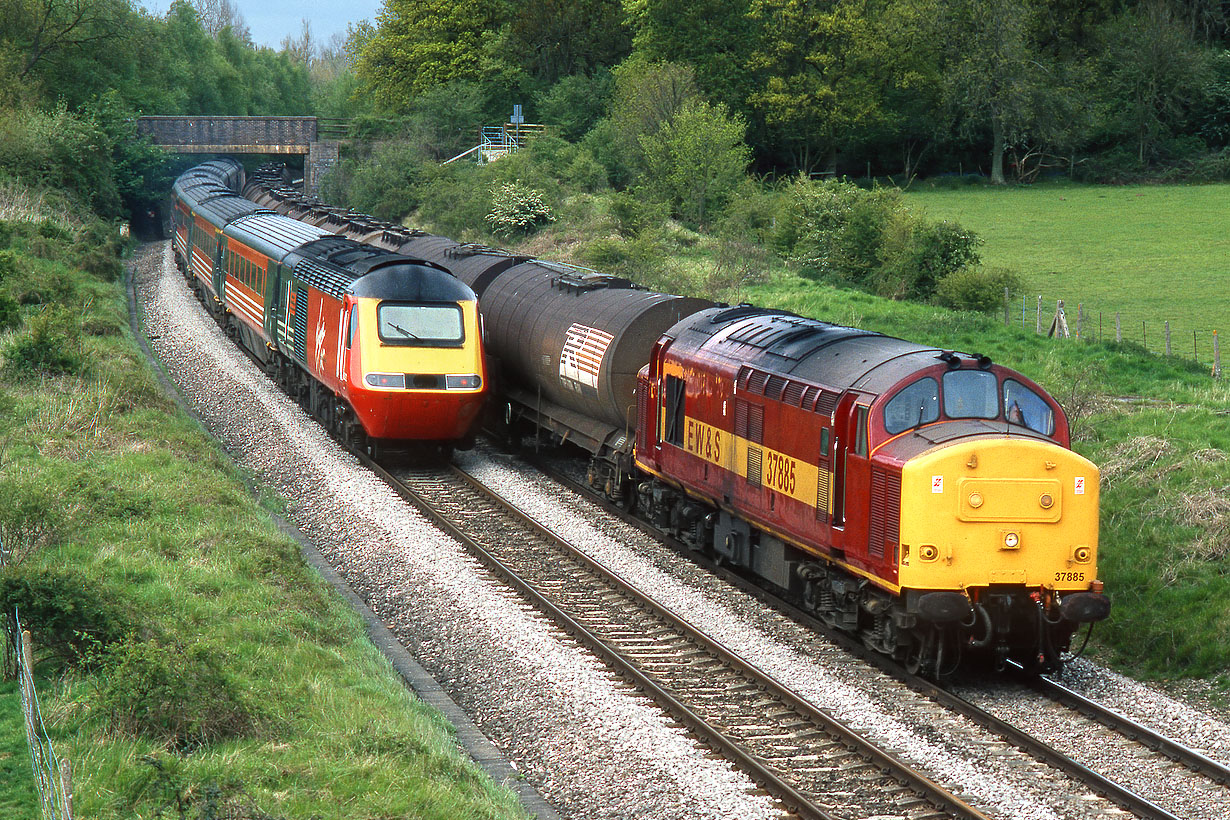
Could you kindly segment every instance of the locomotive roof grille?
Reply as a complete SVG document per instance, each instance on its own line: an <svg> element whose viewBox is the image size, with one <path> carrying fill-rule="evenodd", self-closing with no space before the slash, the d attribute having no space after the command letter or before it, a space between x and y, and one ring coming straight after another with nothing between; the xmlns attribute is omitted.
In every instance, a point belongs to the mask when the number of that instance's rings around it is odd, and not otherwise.
<svg viewBox="0 0 1230 820"><path fill-rule="evenodd" d="M315 288L340 300L357 277L355 272L331 264L323 263L314 259L303 259L294 266L293 271L295 277Z"/></svg>

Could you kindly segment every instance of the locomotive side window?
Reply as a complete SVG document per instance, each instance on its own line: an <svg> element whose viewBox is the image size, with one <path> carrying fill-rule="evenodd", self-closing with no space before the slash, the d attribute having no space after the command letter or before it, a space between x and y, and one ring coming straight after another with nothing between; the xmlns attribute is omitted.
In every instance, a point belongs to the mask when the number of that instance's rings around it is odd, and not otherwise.
<svg viewBox="0 0 1230 820"><path fill-rule="evenodd" d="M464 330L461 308L452 304L413 304L382 302L377 308L378 336L383 343L395 345L461 345L464 340Z"/></svg>
<svg viewBox="0 0 1230 820"><path fill-rule="evenodd" d="M1012 379L1006 379L1003 386L1005 414L1009 422L1022 425L1048 436L1053 435L1055 430L1055 419L1051 408L1035 391Z"/></svg>
<svg viewBox="0 0 1230 820"><path fill-rule="evenodd" d="M855 455L866 457L868 454L868 433L867 429L868 413L868 408L861 405L857 407L857 425L855 449Z"/></svg>
<svg viewBox="0 0 1230 820"><path fill-rule="evenodd" d="M893 435L918 426L939 420L939 386L935 379L928 377L918 380L902 389L884 406L884 423L887 434Z"/></svg>
<svg viewBox="0 0 1230 820"><path fill-rule="evenodd" d="M980 370L953 370L945 373L943 377L944 396L943 401L945 415L951 418L995 418L999 416L999 400L997 388L997 379L992 372Z"/></svg>
<svg viewBox="0 0 1230 820"><path fill-rule="evenodd" d="M665 376L666 387L664 399L665 425L665 431L664 440L668 443L682 447L685 424L685 384L684 380L671 376Z"/></svg>

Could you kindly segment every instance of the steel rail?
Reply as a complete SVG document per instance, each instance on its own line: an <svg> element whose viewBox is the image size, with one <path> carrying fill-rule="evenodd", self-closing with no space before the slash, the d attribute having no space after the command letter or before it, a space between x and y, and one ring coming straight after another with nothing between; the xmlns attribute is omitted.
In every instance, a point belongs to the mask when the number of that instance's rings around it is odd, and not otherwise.
<svg viewBox="0 0 1230 820"><path fill-rule="evenodd" d="M612 502L543 460L530 458L529 462L555 480L572 489L633 526L650 535L746 592L769 604L803 625L823 635L846 650L921 694L966 717L1044 763L1067 774L1087 786L1094 792L1144 820L1183 820L1172 813L1060 752L1038 739L925 678L911 673L887 657L872 651L849 635L830 627L786 599L738 574L720 566Z"/></svg>
<svg viewBox="0 0 1230 820"><path fill-rule="evenodd" d="M747 772L759 785L800 816L820 820L831 820L832 816L787 780L786 776L764 760L742 748L738 740L710 722L638 668L631 660L543 596L513 570L436 510L390 472L359 453L360 460L436 525L460 541L464 547L494 570L503 579L572 636L590 648L623 677L632 682L689 729ZM869 742L832 717L742 659L733 652L651 600L616 573L572 547L566 539L541 524L455 466L456 473L478 491L489 497L537 536L559 545L590 571L694 641L793 708L833 738L891 776L938 811L967 820L988 820L987 816Z"/></svg>
<svg viewBox="0 0 1230 820"><path fill-rule="evenodd" d="M1018 665L1012 664L1027 685L1039 693L1076 711L1116 732L1153 750L1222 785L1230 785L1230 767L1170 738L1165 737L1131 718L1086 697L1047 676L1029 675Z"/></svg>

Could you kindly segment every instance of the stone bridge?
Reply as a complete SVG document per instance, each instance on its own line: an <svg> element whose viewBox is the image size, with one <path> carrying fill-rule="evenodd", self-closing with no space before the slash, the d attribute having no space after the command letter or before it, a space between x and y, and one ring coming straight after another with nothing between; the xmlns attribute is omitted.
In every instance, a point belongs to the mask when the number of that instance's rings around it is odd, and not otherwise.
<svg viewBox="0 0 1230 820"><path fill-rule="evenodd" d="M170 151L182 153L227 154L304 154L304 187L307 194L317 194L321 178L337 162L340 140L347 138L348 124L343 121L309 117L211 116L142 116L137 119L138 134L148 134L154 143Z"/></svg>

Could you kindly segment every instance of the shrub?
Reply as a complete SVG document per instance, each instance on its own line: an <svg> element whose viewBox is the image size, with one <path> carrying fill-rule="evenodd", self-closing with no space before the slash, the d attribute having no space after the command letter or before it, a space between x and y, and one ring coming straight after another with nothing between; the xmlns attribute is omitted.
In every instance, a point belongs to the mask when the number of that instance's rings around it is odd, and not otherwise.
<svg viewBox="0 0 1230 820"><path fill-rule="evenodd" d="M81 346L81 331L76 319L71 312L60 306L46 305L28 320L25 331L11 338L2 350L4 371L16 374L39 374L56 375L78 371L82 365Z"/></svg>
<svg viewBox="0 0 1230 820"><path fill-rule="evenodd" d="M1019 292L1023 286L1020 276L1010 269L998 268L969 267L954 271L940 279L935 292L935 301L940 305L954 309L992 312L1002 309L1004 288L1008 287L1010 296Z"/></svg>
<svg viewBox="0 0 1230 820"><path fill-rule="evenodd" d="M786 202L773 233L773 244L797 266L803 276L849 284L892 298L929 298L941 278L977 262L978 236L954 223L930 223L906 206L898 189L873 188L867 191L845 181L815 182L799 177L786 193Z"/></svg>
<svg viewBox="0 0 1230 820"><path fill-rule="evenodd" d="M59 568L37 568L30 564L7 567L0 576L0 606L10 614L15 607L19 610L24 628L29 629L37 644L62 663L88 665L97 660L97 652L123 640L135 630L129 615L115 603L114 596L95 589L92 581L78 571ZM5 531L11 539L16 530L6 527ZM35 533L35 541L45 537Z"/></svg>
<svg viewBox="0 0 1230 820"><path fill-rule="evenodd" d="M18 326L21 321L18 302L6 292L0 291L0 332L12 329Z"/></svg>
<svg viewBox="0 0 1230 820"><path fill-rule="evenodd" d="M494 234L508 238L519 235L528 235L540 227L555 220L552 210L544 201L541 193L518 183L504 183L492 190L492 209L485 217Z"/></svg>
<svg viewBox="0 0 1230 820"><path fill-rule="evenodd" d="M103 655L95 707L105 716L110 729L127 735L153 738L181 751L189 751L208 743L245 734L255 726L254 714L239 688L226 673L213 650L199 644L188 646L130 639L111 647Z"/></svg>
<svg viewBox="0 0 1230 820"><path fill-rule="evenodd" d="M639 284L661 287L666 266L665 262L666 254L652 231L644 231L632 239L602 238L589 243L581 248L579 254L584 262L602 271L627 278Z"/></svg>

